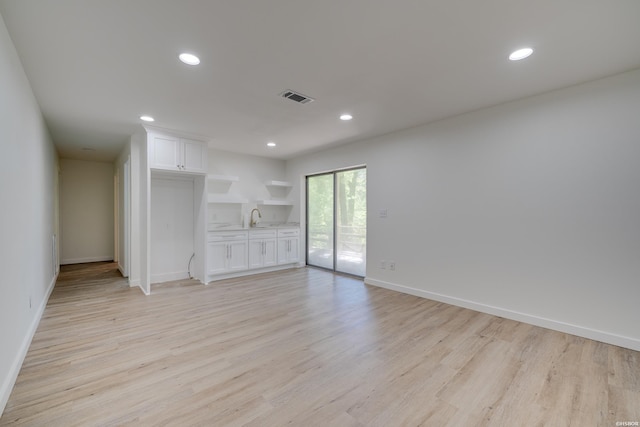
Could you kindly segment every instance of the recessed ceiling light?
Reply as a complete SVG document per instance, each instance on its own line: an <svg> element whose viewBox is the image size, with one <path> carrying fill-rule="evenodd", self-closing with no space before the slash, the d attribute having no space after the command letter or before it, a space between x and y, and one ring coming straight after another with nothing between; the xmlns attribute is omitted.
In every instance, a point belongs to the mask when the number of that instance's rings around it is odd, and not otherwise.
<svg viewBox="0 0 640 427"><path fill-rule="evenodd" d="M182 53L179 55L179 59L184 63L188 65L196 65L200 64L200 59L196 56L192 54L188 53Z"/></svg>
<svg viewBox="0 0 640 427"><path fill-rule="evenodd" d="M528 57L533 53L533 49L528 47L526 48L519 49L513 52L509 55L509 59L513 61L516 61L524 59Z"/></svg>
<svg viewBox="0 0 640 427"><path fill-rule="evenodd" d="M344 121L348 121L352 119L353 117L352 115L348 114L342 114L340 117L340 119Z"/></svg>
<svg viewBox="0 0 640 427"><path fill-rule="evenodd" d="M140 116L140 119L147 122L153 122L156 120L152 117L147 115L144 115Z"/></svg>
<svg viewBox="0 0 640 427"><path fill-rule="evenodd" d="M267 145L269 147L276 147L276 143L274 142L268 142Z"/></svg>

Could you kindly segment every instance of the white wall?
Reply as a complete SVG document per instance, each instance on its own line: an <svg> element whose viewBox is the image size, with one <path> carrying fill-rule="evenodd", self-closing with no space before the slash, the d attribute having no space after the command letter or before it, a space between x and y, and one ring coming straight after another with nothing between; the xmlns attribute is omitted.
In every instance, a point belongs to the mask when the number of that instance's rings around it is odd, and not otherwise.
<svg viewBox="0 0 640 427"><path fill-rule="evenodd" d="M114 252L114 171L113 164L109 163L66 159L61 159L60 163L61 173L60 182L61 236L62 264L68 264L88 262L113 260Z"/></svg>
<svg viewBox="0 0 640 427"><path fill-rule="evenodd" d="M146 212L147 177L148 173L146 169L146 134L141 126L139 131L132 135L115 162L116 169L124 173L126 163L128 162L129 172L129 192L123 190L120 194L119 206L125 207L126 203L124 197L129 196L129 212L123 211L124 228L121 228L121 242L124 242L120 250L128 256L128 279L130 287L140 287L145 294L149 293L149 284L143 280L143 273L147 275L147 253L148 255ZM124 230L128 231L129 235L127 240ZM143 212L146 217L142 218Z"/></svg>
<svg viewBox="0 0 640 427"><path fill-rule="evenodd" d="M164 175L154 177L152 173L151 185L150 234L151 283L156 283L189 278L188 270L190 258L195 251L194 242L194 178L174 177L169 178Z"/></svg>
<svg viewBox="0 0 640 427"><path fill-rule="evenodd" d="M147 150L147 133L142 131L133 135L130 142L132 169L132 238L131 242L132 250L132 278L129 283L139 286L146 295L150 295L150 218L149 214L150 194L150 172L148 167Z"/></svg>
<svg viewBox="0 0 640 427"><path fill-rule="evenodd" d="M116 212L117 218L115 222L117 225L117 235L116 239L118 255L118 268L124 277L129 277L130 261L130 245L129 241L130 237L130 209L131 199L130 195L131 189L131 177L130 147L127 143L126 146L119 155L114 165L118 186L117 198L115 202L117 206Z"/></svg>
<svg viewBox="0 0 640 427"><path fill-rule="evenodd" d="M209 149L208 170L210 174L238 176L239 180L230 184L218 184L210 182L207 187L210 194L222 194L227 193L247 200L250 202L242 206L217 204L208 206L208 223L241 223L242 214L248 216L252 209L258 207L263 215L262 220L266 222L287 222L292 208L281 206L257 206L256 200L276 198L284 198L289 195L280 190L272 189L273 193L263 184L267 181L285 179L285 161L254 156L232 153L220 150Z"/></svg>
<svg viewBox="0 0 640 427"><path fill-rule="evenodd" d="M53 242L54 236L58 234L57 217L57 155L26 76L3 21L0 16L0 148L4 161L0 173L0 195L2 202L0 213L0 308L0 414L3 411L55 281L57 272L57 264L55 260L57 249Z"/></svg>
<svg viewBox="0 0 640 427"><path fill-rule="evenodd" d="M311 173L366 163L368 176L368 233L367 282L640 350L640 281L640 119L640 69L631 72L518 101L291 160L287 164L289 180L295 181L294 194L304 201L303 175ZM396 261L397 271L379 269L379 260ZM304 202L293 213L304 221ZM378 218L379 209L388 209L388 219Z"/></svg>

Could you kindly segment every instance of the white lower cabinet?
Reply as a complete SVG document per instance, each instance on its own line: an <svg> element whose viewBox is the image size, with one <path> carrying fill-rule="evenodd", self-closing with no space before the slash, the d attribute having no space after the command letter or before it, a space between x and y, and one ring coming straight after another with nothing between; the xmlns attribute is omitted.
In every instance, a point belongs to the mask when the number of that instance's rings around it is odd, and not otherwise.
<svg viewBox="0 0 640 427"><path fill-rule="evenodd" d="M288 264L297 264L300 259L300 247L299 228L268 228L256 228L233 231L209 231L208 236L207 272L210 281L250 274L254 274L262 269L268 271L289 268Z"/></svg>
<svg viewBox="0 0 640 427"><path fill-rule="evenodd" d="M300 244L299 235L299 229L279 229L277 234L278 248L278 264L285 264L296 263L300 260L299 248Z"/></svg>
<svg viewBox="0 0 640 427"><path fill-rule="evenodd" d="M208 239L207 270L209 275L214 275L242 271L248 269L248 236L246 231L241 231L237 232L208 232Z"/></svg>
<svg viewBox="0 0 640 427"><path fill-rule="evenodd" d="M249 235L249 269L267 267L277 265L277 248L276 244L277 230L250 230Z"/></svg>

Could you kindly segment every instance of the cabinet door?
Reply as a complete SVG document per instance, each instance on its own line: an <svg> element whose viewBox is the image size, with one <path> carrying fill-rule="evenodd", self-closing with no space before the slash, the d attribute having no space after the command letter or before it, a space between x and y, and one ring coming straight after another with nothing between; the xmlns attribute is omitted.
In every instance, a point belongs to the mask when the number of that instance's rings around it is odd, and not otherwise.
<svg viewBox="0 0 640 427"><path fill-rule="evenodd" d="M228 271L240 271L248 269L248 241L234 241L228 243L229 247Z"/></svg>
<svg viewBox="0 0 640 427"><path fill-rule="evenodd" d="M299 238L293 238L289 239L289 250L288 261L292 263L296 263L299 262L300 255L299 254Z"/></svg>
<svg viewBox="0 0 640 427"><path fill-rule="evenodd" d="M207 274L213 275L223 273L227 270L227 262L228 252L227 243L223 242L215 242L213 243L208 243L207 264Z"/></svg>
<svg viewBox="0 0 640 427"><path fill-rule="evenodd" d="M182 149L182 166L184 166L183 170L192 172L207 173L207 147L206 143L185 139L181 139Z"/></svg>
<svg viewBox="0 0 640 427"><path fill-rule="evenodd" d="M277 256L276 239L268 239L263 241L264 243L263 262L263 266L267 267L268 266L272 266L277 264Z"/></svg>
<svg viewBox="0 0 640 427"><path fill-rule="evenodd" d="M180 170L181 161L180 157L179 140L176 138L165 136L153 136L150 144L149 145L149 167L155 169L174 170Z"/></svg>
<svg viewBox="0 0 640 427"><path fill-rule="evenodd" d="M264 241L260 239L261 240L249 240L249 268L258 268L263 266Z"/></svg>
<svg viewBox="0 0 640 427"><path fill-rule="evenodd" d="M288 239L280 239L280 237L277 241L277 263L280 264L286 264L288 259Z"/></svg>

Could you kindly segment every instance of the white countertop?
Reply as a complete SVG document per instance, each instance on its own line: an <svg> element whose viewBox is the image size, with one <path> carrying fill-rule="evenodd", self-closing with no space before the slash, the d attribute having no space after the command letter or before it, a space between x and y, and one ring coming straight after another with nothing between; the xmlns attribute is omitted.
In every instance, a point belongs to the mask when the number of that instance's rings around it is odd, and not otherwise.
<svg viewBox="0 0 640 427"><path fill-rule="evenodd" d="M300 227L299 223L278 223L274 224L266 223L261 223L254 227L243 227L238 224L213 224L209 224L206 231L212 232L219 231L223 232L228 231L239 231L269 229L279 229L298 228Z"/></svg>

